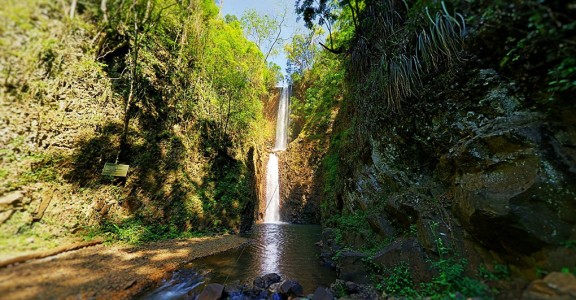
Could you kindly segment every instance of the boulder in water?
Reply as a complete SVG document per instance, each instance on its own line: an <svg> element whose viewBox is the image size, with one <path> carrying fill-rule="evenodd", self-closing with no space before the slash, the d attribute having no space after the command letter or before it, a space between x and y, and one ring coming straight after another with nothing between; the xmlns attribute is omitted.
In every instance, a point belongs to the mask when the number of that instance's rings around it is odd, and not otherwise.
<svg viewBox="0 0 576 300"><path fill-rule="evenodd" d="M196 299L199 300L210 300L221 299L223 295L224 290L224 286L220 284L214 283L207 285L202 292Z"/></svg>
<svg viewBox="0 0 576 300"><path fill-rule="evenodd" d="M333 300L334 298L333 294L332 293L329 289L322 287L318 287L315 291L312 299L317 300Z"/></svg>
<svg viewBox="0 0 576 300"><path fill-rule="evenodd" d="M268 289L273 283L277 283L281 281L281 277L277 274L275 273L271 273L260 277L257 277L253 282L254 287L260 289Z"/></svg>
<svg viewBox="0 0 576 300"><path fill-rule="evenodd" d="M303 292L303 288L297 281L293 280L286 280L281 283L279 288L279 292L286 295L290 297L295 297L302 296L304 291Z"/></svg>
<svg viewBox="0 0 576 300"><path fill-rule="evenodd" d="M237 283L231 285L227 285L224 290L224 296L228 297L230 299L245 299L244 296L243 292L249 289L246 285L241 285Z"/></svg>

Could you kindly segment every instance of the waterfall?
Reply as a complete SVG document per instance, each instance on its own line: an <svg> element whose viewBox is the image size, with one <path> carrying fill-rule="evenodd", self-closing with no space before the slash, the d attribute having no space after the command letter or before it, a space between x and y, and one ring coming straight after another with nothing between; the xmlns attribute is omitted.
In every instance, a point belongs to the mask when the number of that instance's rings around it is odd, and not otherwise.
<svg viewBox="0 0 576 300"><path fill-rule="evenodd" d="M279 177L278 156L274 152L286 150L288 137L287 131L289 116L289 103L290 87L282 87L282 91L278 110L276 132L275 143L273 153L270 153L267 167L266 184L266 208L264 214L264 223L275 223L280 222L280 192Z"/></svg>
<svg viewBox="0 0 576 300"><path fill-rule="evenodd" d="M267 168L266 183L266 195L267 205L264 218L264 223L272 223L280 221L280 214L279 210L280 204L280 196L279 176L278 161L278 157L275 153L271 153L269 157Z"/></svg>
<svg viewBox="0 0 576 300"><path fill-rule="evenodd" d="M289 116L289 94L290 87L283 87L278 109L276 129L276 134L274 151L282 151L286 149L287 145L287 137L288 139L287 131Z"/></svg>

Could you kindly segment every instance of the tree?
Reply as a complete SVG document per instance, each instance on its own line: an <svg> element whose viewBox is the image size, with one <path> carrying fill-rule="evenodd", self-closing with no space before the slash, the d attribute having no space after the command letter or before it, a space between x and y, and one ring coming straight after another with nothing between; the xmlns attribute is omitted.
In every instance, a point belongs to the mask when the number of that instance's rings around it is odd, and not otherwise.
<svg viewBox="0 0 576 300"><path fill-rule="evenodd" d="M246 36L255 43L265 56L266 61L270 55L274 56L278 53L279 47L283 41L281 35L287 12L285 8L283 13L276 18L265 15L261 15L253 9L249 9L241 16L241 23Z"/></svg>
<svg viewBox="0 0 576 300"><path fill-rule="evenodd" d="M341 0L337 1L329 0L297 0L296 5L296 11L304 21L307 28L312 29L316 24L320 26L325 26L328 31L330 43L330 47L327 46L320 42L319 44L327 50L333 53L338 54L343 52L343 49L337 48L339 49L334 48L333 35L333 27L334 23L338 18L336 12L339 8L350 13L352 18L352 22L354 29L358 28L360 22L359 18L362 8L365 6L362 0Z"/></svg>
<svg viewBox="0 0 576 300"><path fill-rule="evenodd" d="M285 44L285 51L287 55L287 73L291 76L294 74L302 75L304 71L312 67L314 60L320 50L316 45L319 39L322 35L322 30L320 27L316 27L307 34L295 34L292 38L292 43Z"/></svg>
<svg viewBox="0 0 576 300"><path fill-rule="evenodd" d="M70 9L69 16L72 20L73 19L75 14L77 4L77 0L72 0Z"/></svg>

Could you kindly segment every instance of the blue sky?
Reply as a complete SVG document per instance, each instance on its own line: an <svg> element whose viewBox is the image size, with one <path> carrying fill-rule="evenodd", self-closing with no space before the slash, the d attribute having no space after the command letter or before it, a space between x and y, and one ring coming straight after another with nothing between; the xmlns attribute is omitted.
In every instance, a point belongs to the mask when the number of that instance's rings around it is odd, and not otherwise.
<svg viewBox="0 0 576 300"><path fill-rule="evenodd" d="M295 0L219 0L215 1L221 6L221 13L223 18L226 14L236 15L239 19L245 10L250 9L255 9L258 13L272 16L279 15L284 9L284 7L287 8L287 15L285 21L285 26L282 31L282 38L291 41L291 36L296 32L304 33L306 30L302 21L296 23L297 16L294 8L295 4ZM269 60L279 65L285 75L286 61L286 56L282 51L279 55Z"/></svg>

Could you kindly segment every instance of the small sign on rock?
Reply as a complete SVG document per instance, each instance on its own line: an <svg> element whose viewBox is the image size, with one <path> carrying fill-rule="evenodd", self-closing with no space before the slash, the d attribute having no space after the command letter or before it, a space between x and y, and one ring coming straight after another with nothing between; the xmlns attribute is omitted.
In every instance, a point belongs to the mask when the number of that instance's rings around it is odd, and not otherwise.
<svg viewBox="0 0 576 300"><path fill-rule="evenodd" d="M126 177L129 167L129 165L122 164L106 163L105 162L104 170L103 168L102 175L106 175L120 177Z"/></svg>

